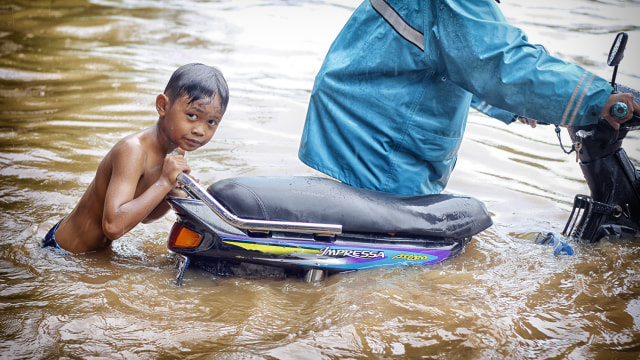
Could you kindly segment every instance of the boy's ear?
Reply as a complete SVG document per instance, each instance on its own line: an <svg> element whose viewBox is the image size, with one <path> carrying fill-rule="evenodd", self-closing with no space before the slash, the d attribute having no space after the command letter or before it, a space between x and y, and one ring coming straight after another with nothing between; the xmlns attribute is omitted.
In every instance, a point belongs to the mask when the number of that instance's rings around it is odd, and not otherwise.
<svg viewBox="0 0 640 360"><path fill-rule="evenodd" d="M164 116L167 112L170 106L168 97L164 94L159 94L156 99L156 107L157 111L160 116Z"/></svg>

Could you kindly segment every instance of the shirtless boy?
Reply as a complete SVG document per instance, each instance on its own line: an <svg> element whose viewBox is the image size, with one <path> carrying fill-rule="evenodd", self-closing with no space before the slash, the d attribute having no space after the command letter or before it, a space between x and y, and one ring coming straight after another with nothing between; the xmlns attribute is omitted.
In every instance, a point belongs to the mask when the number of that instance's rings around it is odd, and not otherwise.
<svg viewBox="0 0 640 360"><path fill-rule="evenodd" d="M219 69L201 64L188 64L177 69L169 81L163 94L157 96L155 105L160 118L154 126L127 136L116 143L99 165L94 179L72 212L52 228L42 242L42 246L56 246L75 254L101 250L142 222L146 223L161 217L170 209L164 198L177 186L177 175L182 172L190 173L190 169L183 155L185 151L193 151L208 143L216 131L228 104L228 88L225 80Z"/></svg>

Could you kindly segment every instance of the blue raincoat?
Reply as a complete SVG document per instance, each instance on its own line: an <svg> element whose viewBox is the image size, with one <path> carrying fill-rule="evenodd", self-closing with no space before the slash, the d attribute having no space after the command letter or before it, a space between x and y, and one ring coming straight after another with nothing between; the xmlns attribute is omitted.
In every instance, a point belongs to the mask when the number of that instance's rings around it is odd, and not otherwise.
<svg viewBox="0 0 640 360"><path fill-rule="evenodd" d="M537 120L566 126L596 123L612 89L608 82L578 66L550 56L541 47L530 44L522 30L508 24L493 0L365 0L353 14L333 43L315 80L299 151L299 158L308 165L339 180L354 186L394 193L413 195L439 193L444 189L455 164L471 103L480 110L507 123L511 122L515 113Z"/></svg>

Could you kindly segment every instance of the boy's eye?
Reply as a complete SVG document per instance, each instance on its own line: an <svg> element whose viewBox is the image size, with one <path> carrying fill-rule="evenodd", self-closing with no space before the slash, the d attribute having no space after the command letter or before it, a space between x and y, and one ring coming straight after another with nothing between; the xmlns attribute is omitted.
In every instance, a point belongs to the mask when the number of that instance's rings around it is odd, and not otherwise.
<svg viewBox="0 0 640 360"><path fill-rule="evenodd" d="M192 120L193 120L197 119L197 115L195 114L189 114L191 113L187 114L187 117Z"/></svg>
<svg viewBox="0 0 640 360"><path fill-rule="evenodd" d="M216 120L210 119L212 120L208 120L208 124L213 126L217 126L218 125L218 121Z"/></svg>

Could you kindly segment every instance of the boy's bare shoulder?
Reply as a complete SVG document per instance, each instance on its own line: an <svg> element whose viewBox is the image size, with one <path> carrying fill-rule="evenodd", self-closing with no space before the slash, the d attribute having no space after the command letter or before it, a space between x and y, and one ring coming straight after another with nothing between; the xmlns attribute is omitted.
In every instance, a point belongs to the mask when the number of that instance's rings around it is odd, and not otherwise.
<svg viewBox="0 0 640 360"><path fill-rule="evenodd" d="M106 191L114 179L116 179L115 184L121 184L136 179L152 171L157 171L158 164L163 160L164 156L152 138L154 132L146 129L141 131L125 136L116 143L105 156L98 167L95 178L97 188L102 195L106 195Z"/></svg>
<svg viewBox="0 0 640 360"><path fill-rule="evenodd" d="M114 160L123 159L129 162L143 159L148 153L152 153L159 152L154 145L153 139L150 138L148 129L131 134L126 136L117 142L112 148L107 156L111 157Z"/></svg>

